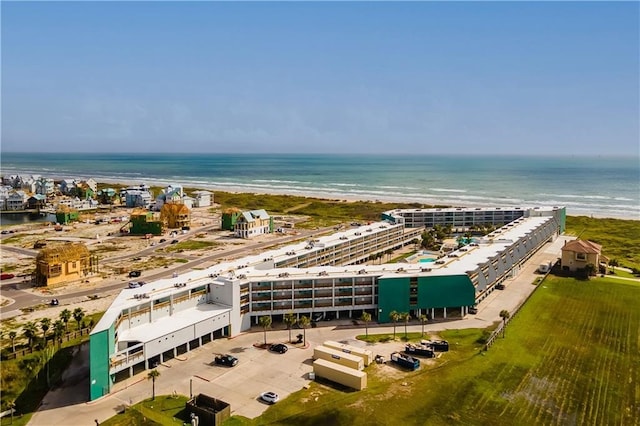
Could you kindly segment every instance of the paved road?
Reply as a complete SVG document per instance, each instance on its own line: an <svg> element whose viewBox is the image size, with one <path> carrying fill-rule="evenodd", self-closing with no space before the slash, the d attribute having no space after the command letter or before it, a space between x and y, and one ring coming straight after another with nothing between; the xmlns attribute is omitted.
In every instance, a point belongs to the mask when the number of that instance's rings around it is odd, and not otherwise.
<svg viewBox="0 0 640 426"><path fill-rule="evenodd" d="M309 344L306 348L290 345L290 350L285 355L278 355L256 348L254 344L263 342L263 330L255 329L231 339L219 339L185 354L158 367L161 376L156 380L156 394L170 394L175 391L180 394L188 395L192 384L194 394L204 393L230 403L232 413L252 418L260 415L268 407L258 400L258 394L268 390L277 392L283 398L308 384L308 373L312 371L311 358L315 346L327 340L343 341L358 346L365 346L363 342L354 340L356 335L364 334L364 328L353 328L351 319L319 323L320 327L305 331ZM88 351L83 349L75 359L73 365L65 374L63 387L47 394L40 409L32 418L30 425L92 425L95 419L102 421L111 417L125 405L134 404L151 396L151 387L144 372L115 385L112 393L96 401L88 402ZM447 329L483 328L496 321L500 321L499 312L504 309L512 311L536 288L532 283L539 276L535 271L539 264L554 261L559 257L564 238L562 237L545 246L528 261L517 276L508 281L504 291L495 291L478 305L478 314L448 321L426 324L425 331L431 333ZM216 353L232 353L240 359L238 366L232 369L210 365ZM376 354L388 355L392 352L403 348L402 342L389 342L367 346ZM267 333L268 342L287 342L289 333L282 325L274 324L274 330ZM391 333L394 327L387 325L369 325L369 333ZM407 330L419 332L422 326L414 321ZM389 366L374 366L373 368L389 368L390 374L403 374ZM405 327L398 327L397 331L400 335ZM451 348L455 351L455 342L450 342ZM80 401L78 395L84 395L84 401Z"/></svg>

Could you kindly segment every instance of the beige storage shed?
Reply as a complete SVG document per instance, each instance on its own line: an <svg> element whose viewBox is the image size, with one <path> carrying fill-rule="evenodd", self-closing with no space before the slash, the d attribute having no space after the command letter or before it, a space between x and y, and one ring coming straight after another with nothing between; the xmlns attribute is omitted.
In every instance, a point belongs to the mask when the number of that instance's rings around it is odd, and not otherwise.
<svg viewBox="0 0 640 426"><path fill-rule="evenodd" d="M373 362L373 352L367 349L344 344L334 341L326 341L322 344L326 347L338 350L345 353L358 356L362 358L364 362L365 367L369 365Z"/></svg>
<svg viewBox="0 0 640 426"><path fill-rule="evenodd" d="M342 352L334 349L323 346L317 346L314 350L314 359L322 359L342 365L351 368L358 370L362 370L364 367L364 363L361 357Z"/></svg>
<svg viewBox="0 0 640 426"><path fill-rule="evenodd" d="M333 382L358 390L366 389L367 383L367 374L361 371L338 364L322 359L316 359L313 364L314 373L318 377L324 378Z"/></svg>

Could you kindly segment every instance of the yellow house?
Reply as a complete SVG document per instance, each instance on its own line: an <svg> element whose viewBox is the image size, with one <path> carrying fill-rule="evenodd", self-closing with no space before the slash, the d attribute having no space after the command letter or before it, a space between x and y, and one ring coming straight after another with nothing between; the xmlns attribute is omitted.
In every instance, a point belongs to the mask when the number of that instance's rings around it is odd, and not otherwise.
<svg viewBox="0 0 640 426"><path fill-rule="evenodd" d="M566 271L570 271L574 272L585 268L587 264L593 264L597 272L600 262L608 262L607 258L601 255L602 246L596 243L586 240L574 240L566 243L562 248L562 256L561 261L562 269Z"/></svg>
<svg viewBox="0 0 640 426"><path fill-rule="evenodd" d="M259 235L273 232L273 220L263 208L259 210L255 210L244 212L239 216L235 224L234 229L236 236L243 238L250 238Z"/></svg>
<svg viewBox="0 0 640 426"><path fill-rule="evenodd" d="M52 286L65 283L83 278L92 271L92 262L90 252L83 243L67 243L60 246L42 249L36 258L36 285L43 286Z"/></svg>

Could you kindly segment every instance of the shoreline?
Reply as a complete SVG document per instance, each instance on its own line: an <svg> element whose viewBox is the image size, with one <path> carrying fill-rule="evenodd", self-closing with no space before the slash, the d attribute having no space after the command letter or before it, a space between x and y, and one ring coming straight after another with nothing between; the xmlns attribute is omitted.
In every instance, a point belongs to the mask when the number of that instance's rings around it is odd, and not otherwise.
<svg viewBox="0 0 640 426"><path fill-rule="evenodd" d="M469 202L464 204L449 204L445 201L425 197L420 199L414 198L382 196L378 198L374 199L352 195L342 194L328 193L320 191L316 192L288 191L278 191L254 188L249 189L238 186L232 186L221 189L220 186L209 184L200 184L197 186L182 186L189 189L214 191L237 194L276 195L285 195L296 196L306 198L314 198L328 201L349 202L367 202L374 203L378 202L391 203L420 203L431 206L440 206L469 208L470 207L536 207L533 205L523 205L473 202ZM585 216L600 219L640 220L640 217L634 217L621 215L615 216L609 216L604 214L592 213L591 214L571 213L567 206L567 216ZM99 183L104 184L117 184L131 186L139 185L140 184L127 179L101 179ZM150 186L165 186L178 183L154 178L145 180L154 183ZM53 179L65 179L55 177Z"/></svg>
<svg viewBox="0 0 640 426"><path fill-rule="evenodd" d="M533 207L540 206L551 207L555 205L566 207L568 216L584 216L599 219L640 220L640 212L637 217L629 214L606 213L601 211L592 212L577 210L567 203L553 204L536 204L507 202L502 203L483 201L466 201L461 202L424 196L413 197L397 195L397 196L377 194L360 195L356 194L335 193L321 190L311 190L264 188L236 185L222 186L218 184L210 184L202 182L194 182L182 183L179 179L174 181L157 178L144 178L137 181L130 178L121 179L109 177L98 177L94 178L99 184L113 184L129 186L135 186L143 183L149 186L159 186L163 187L173 184L179 184L186 188L197 190L202 190L222 192L234 194L279 195L295 196L305 198L312 198L329 201L348 202L418 203L426 206L471 208L478 207ZM78 176L63 176L57 174L45 176L58 181L66 179L84 179Z"/></svg>

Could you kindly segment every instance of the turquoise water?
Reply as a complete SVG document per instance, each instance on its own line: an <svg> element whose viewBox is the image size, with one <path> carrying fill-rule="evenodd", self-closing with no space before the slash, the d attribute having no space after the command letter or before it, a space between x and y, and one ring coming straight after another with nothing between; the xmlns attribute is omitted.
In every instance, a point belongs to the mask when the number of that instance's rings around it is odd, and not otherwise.
<svg viewBox="0 0 640 426"><path fill-rule="evenodd" d="M640 162L637 156L619 157L549 157L418 155L414 156L356 155L301 155L197 154L109 154L3 153L0 162L2 174L36 174L61 178L93 178L99 181L122 181L155 185L180 183L188 187L199 187L225 191L262 192L317 196L339 199L361 199L412 202L428 205L467 206L566 206L569 214L640 218Z"/></svg>
<svg viewBox="0 0 640 426"><path fill-rule="evenodd" d="M434 258L421 258L423 259L419 259L419 263L428 263L435 262L436 259Z"/></svg>

